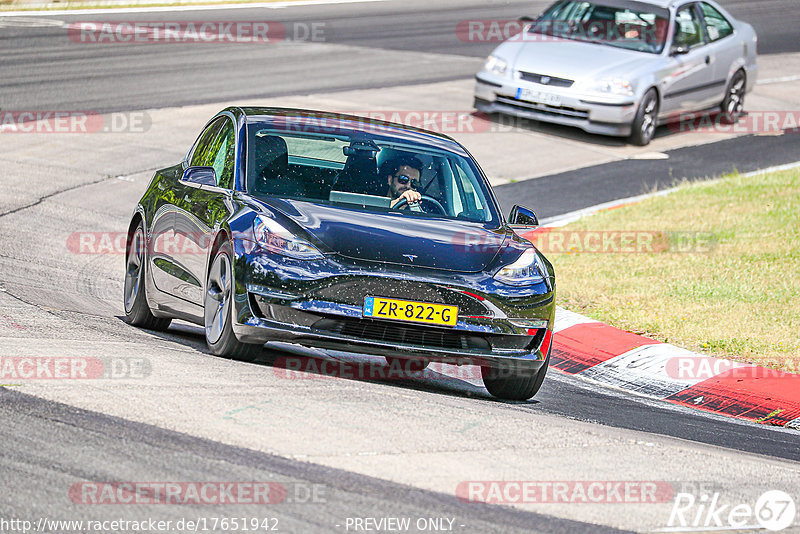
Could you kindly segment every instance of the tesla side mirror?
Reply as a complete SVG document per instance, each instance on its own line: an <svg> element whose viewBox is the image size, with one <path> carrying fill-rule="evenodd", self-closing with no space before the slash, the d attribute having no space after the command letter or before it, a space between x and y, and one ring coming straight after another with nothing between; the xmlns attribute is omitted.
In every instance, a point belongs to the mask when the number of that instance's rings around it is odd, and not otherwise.
<svg viewBox="0 0 800 534"><path fill-rule="evenodd" d="M519 205L515 205L512 209L509 218L510 225L525 226L539 226L539 221L534 211Z"/></svg>
<svg viewBox="0 0 800 534"><path fill-rule="evenodd" d="M534 23L539 19L528 16L523 16L518 19L518 22L522 23L523 25L528 24Z"/></svg>
<svg viewBox="0 0 800 534"><path fill-rule="evenodd" d="M215 171L213 167L197 166L193 167L188 167L184 172L181 180L186 183L193 184L211 186L217 186L217 179Z"/></svg>
<svg viewBox="0 0 800 534"><path fill-rule="evenodd" d="M674 56L683 55L688 54L690 50L688 46L682 45L673 45L671 49L671 55Z"/></svg>

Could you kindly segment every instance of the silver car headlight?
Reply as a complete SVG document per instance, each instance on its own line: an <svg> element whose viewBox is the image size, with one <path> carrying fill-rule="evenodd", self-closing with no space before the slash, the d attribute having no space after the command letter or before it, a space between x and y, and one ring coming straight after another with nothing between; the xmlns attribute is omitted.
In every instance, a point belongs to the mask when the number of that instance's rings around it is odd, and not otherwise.
<svg viewBox="0 0 800 534"><path fill-rule="evenodd" d="M543 282L545 276L547 276L547 270L543 260L533 248L529 248L513 263L500 269L494 277L497 281L512 285L531 285Z"/></svg>
<svg viewBox="0 0 800 534"><path fill-rule="evenodd" d="M505 76L508 69L508 62L503 59L493 55L490 55L487 59L484 65L484 70L496 75L501 76Z"/></svg>
<svg viewBox="0 0 800 534"><path fill-rule="evenodd" d="M325 258L321 252L308 242L295 236L279 224L271 219L256 216L253 223L253 228L256 242L263 248L269 251L282 255L303 260L316 260Z"/></svg>
<svg viewBox="0 0 800 534"><path fill-rule="evenodd" d="M609 79L603 79L589 83L587 89L593 92L623 96L634 96L634 90L629 80L620 78L613 78Z"/></svg>

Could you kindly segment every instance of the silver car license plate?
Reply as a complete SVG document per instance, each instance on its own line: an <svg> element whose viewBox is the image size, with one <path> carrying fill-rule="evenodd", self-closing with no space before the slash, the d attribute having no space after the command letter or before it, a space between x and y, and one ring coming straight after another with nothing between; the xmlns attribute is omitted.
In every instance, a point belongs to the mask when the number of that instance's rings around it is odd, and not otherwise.
<svg viewBox="0 0 800 534"><path fill-rule="evenodd" d="M561 96L555 94L522 88L518 88L516 97L517 99L550 106L554 106L556 107L561 105Z"/></svg>

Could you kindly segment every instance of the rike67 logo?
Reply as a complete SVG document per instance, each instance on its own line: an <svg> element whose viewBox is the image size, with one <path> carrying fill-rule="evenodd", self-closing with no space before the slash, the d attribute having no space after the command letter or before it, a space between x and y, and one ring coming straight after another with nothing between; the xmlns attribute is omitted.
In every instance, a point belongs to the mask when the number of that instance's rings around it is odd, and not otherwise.
<svg viewBox="0 0 800 534"><path fill-rule="evenodd" d="M793 525L796 515L796 506L792 497L783 491L771 490L761 495L755 502L743 502L733 503L724 501L719 492L712 493L705 491L689 493L680 492L676 494L675 499L667 527L659 530L665 532L743 530L764 529L775 532L784 530Z"/></svg>

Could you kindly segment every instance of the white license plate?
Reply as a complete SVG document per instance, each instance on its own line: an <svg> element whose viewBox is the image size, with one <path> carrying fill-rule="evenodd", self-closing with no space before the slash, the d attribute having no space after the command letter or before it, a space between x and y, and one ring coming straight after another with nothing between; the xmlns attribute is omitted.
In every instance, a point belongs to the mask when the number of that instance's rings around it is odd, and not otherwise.
<svg viewBox="0 0 800 534"><path fill-rule="evenodd" d="M561 105L561 96L555 94L533 90L520 88L517 91L516 99L557 107Z"/></svg>

